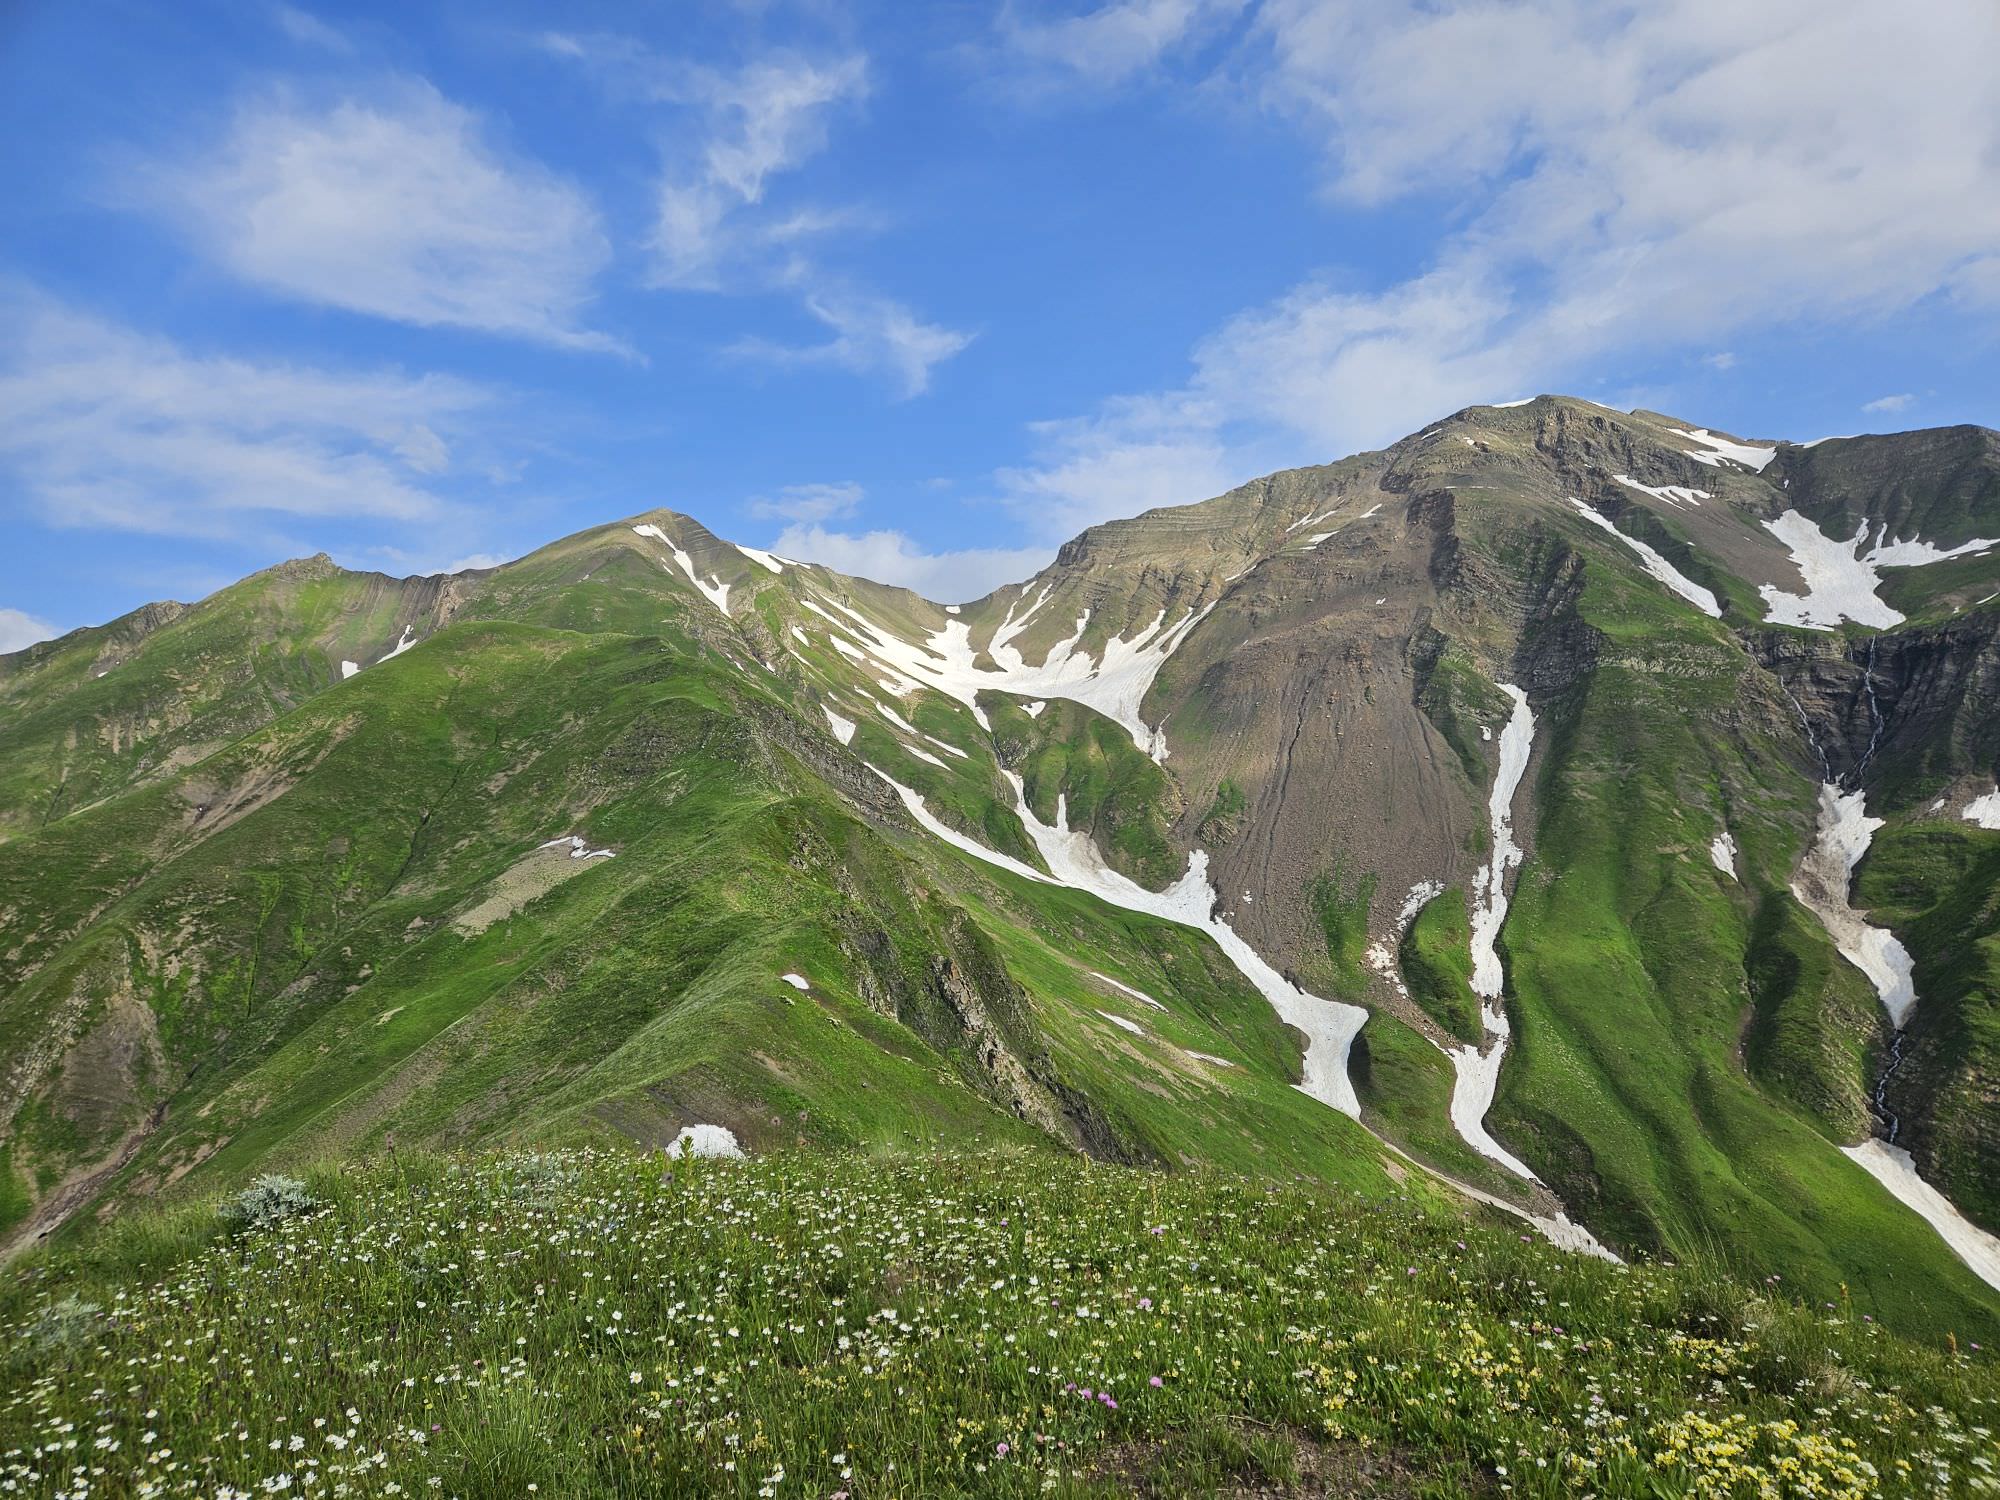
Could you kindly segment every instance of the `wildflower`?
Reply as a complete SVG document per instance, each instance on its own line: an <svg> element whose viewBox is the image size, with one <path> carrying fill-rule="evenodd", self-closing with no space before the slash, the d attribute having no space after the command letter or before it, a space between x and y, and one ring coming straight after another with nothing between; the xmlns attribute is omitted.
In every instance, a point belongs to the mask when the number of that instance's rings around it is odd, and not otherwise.
<svg viewBox="0 0 2000 1500"><path fill-rule="evenodd" d="M1010 1451L1010 1445L1004 1440L997 1443L996 1448L996 1455L1000 1457L1006 1457Z"/></svg>
<svg viewBox="0 0 2000 1500"><path fill-rule="evenodd" d="M1158 1375L1154 1375L1149 1378L1149 1385L1154 1388L1159 1388L1163 1386L1163 1378Z"/></svg>

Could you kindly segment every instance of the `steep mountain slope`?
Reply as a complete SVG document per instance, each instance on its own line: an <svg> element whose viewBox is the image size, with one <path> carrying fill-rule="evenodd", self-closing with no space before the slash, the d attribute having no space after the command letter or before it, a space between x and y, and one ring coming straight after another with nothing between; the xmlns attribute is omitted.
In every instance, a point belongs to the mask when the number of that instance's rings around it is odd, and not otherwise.
<svg viewBox="0 0 2000 1500"><path fill-rule="evenodd" d="M1086 531L1037 577L959 607L735 546L664 510L577 535L492 573L397 581L290 563L184 611L167 605L0 660L0 772L8 788L0 885L0 1223L24 1243L75 1211L386 1141L676 1136L692 1124L724 1124L747 1145L1012 1141L1129 1162L1195 1162L1379 1184L1413 1159L1579 1243L1661 1254L1715 1251L1816 1292L1844 1283L1911 1327L1991 1326L2000 1298L1973 1270L1991 1239L1967 1223L1953 1248L1909 1205L1920 1174L1987 1231L1999 1228L1994 997L1985 951L2000 870L1998 674L2000 439L1980 428L1798 445L1745 443L1669 417L1552 397L1461 412L1393 447ZM1916 1002L1897 1001L1896 938L1907 944Z"/></svg>

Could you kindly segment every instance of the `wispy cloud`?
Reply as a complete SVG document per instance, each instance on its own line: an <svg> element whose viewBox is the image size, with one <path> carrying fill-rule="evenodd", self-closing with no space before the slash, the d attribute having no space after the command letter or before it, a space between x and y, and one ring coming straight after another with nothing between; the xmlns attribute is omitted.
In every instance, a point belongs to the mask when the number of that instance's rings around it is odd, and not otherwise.
<svg viewBox="0 0 2000 1500"><path fill-rule="evenodd" d="M1914 395L1907 393L1884 396L1864 403L1861 409L1869 413L1894 413L1903 411L1914 403Z"/></svg>
<svg viewBox="0 0 2000 1500"><path fill-rule="evenodd" d="M754 497L745 504L750 516L762 519L780 518L795 522L814 523L849 517L856 513L864 496L864 490L858 483L850 482L816 483L785 486L774 495Z"/></svg>
<svg viewBox="0 0 2000 1500"><path fill-rule="evenodd" d="M796 174L827 149L834 120L860 106L870 91L869 60L858 51L820 58L774 52L730 71L700 66L658 53L625 37L550 34L539 39L545 53L591 69L614 94L665 113L672 126L664 132L651 242L653 283L660 289L738 294L779 293L794 297L832 336L816 343L788 344L760 336L736 341L728 352L784 366L829 366L888 378L906 399L928 389L934 367L965 349L973 335L928 320L894 297L828 274L815 257L815 245L831 236L877 227L875 216L861 206L803 201L774 191L780 180Z"/></svg>
<svg viewBox="0 0 2000 1500"><path fill-rule="evenodd" d="M16 652L40 641L54 638L58 633L56 627L39 618L17 609L0 607L0 655Z"/></svg>
<svg viewBox="0 0 2000 1500"><path fill-rule="evenodd" d="M270 15L275 25L293 42L341 56L351 55L354 49L352 43L342 32L309 11L281 1L270 6Z"/></svg>
<svg viewBox="0 0 2000 1500"><path fill-rule="evenodd" d="M1195 347L1184 385L1134 401L1114 402L1062 429L1041 465L1003 477L1029 508L1054 496L1072 517L1113 515L1133 497L1121 475L1170 471L1178 448L1213 460L1203 484L1375 446L1463 404L1537 390L1591 388L1599 374L1635 357L1714 348L1737 335L1889 315L1934 297L1988 310L2000 304L2000 42L2000 11L1979 0L1886 10L1868 0L1677 0L1638 9L1559 0L1500 6L1477 0L1359 6L1266 0L1231 65L1262 100L1324 149L1330 195L1366 207L1422 193L1451 193L1468 211L1421 271L1381 287L1324 274L1228 321Z"/></svg>
<svg viewBox="0 0 2000 1500"><path fill-rule="evenodd" d="M1029 576L1053 559L1054 547L999 548L928 552L902 531L876 530L858 534L828 530L816 524L797 524L785 528L772 547L783 555L828 566L842 572L908 588L934 601L953 602L978 598L1004 584Z"/></svg>
<svg viewBox="0 0 2000 1500"><path fill-rule="evenodd" d="M1041 82L1069 79L1101 86L1119 84L1156 67L1166 56L1204 37L1245 10L1246 0L1118 0L1087 12L1042 19L1010 6L997 26L1005 48Z"/></svg>
<svg viewBox="0 0 2000 1500"><path fill-rule="evenodd" d="M74 311L36 293L17 289L0 296L11 337L0 348L0 465L44 524L235 539L251 521L303 517L367 518L400 523L434 522L450 509L429 483L451 463L445 434L464 427L493 398L487 390L459 379L388 371L334 372L297 365L191 354L168 340L148 337Z"/></svg>
<svg viewBox="0 0 2000 1500"><path fill-rule="evenodd" d="M126 192L169 218L222 267L244 281L298 300L426 327L456 327L575 349L628 352L618 339L584 326L594 280L611 255L595 206L584 190L533 163L504 156L490 141L482 119L422 81L401 80L319 105L282 90L241 105L221 144L179 161L135 168Z"/></svg>
<svg viewBox="0 0 2000 1500"><path fill-rule="evenodd" d="M842 215L820 211L762 214L771 178L794 169L826 147L829 115L838 107L864 98L869 87L866 60L858 54L826 62L767 58L730 75L703 70L682 71L663 92L695 107L701 126L665 168L659 187L653 244L656 276L661 285L713 289L722 285L733 265L765 246L795 244L799 239L842 226Z"/></svg>
<svg viewBox="0 0 2000 1500"><path fill-rule="evenodd" d="M863 374L880 373L889 376L905 399L926 391L934 367L965 349L974 335L923 321L908 308L888 298L866 294L814 292L804 298L805 309L832 332L832 338L816 343L790 345L759 339L739 340L731 350L741 356L786 365L830 365Z"/></svg>

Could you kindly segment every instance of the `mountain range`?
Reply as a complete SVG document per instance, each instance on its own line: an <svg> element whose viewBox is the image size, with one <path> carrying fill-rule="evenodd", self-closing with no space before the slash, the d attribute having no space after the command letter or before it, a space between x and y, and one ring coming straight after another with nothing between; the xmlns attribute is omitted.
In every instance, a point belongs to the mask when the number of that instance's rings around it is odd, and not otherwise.
<svg viewBox="0 0 2000 1500"><path fill-rule="evenodd" d="M161 602L0 659L0 1239L15 1250L143 1201L218 1190L266 1170L395 1146L629 1141L680 1150L1007 1148L1477 1199L1582 1252L1711 1257L1918 1330L2000 1330L2000 433L1976 426L1800 443L1744 440L1660 414L1548 396L1458 412L1392 446L1083 531L1037 576L958 606L725 541L674 510L645 510L491 569L401 580L304 558L256 574L192 606Z"/></svg>

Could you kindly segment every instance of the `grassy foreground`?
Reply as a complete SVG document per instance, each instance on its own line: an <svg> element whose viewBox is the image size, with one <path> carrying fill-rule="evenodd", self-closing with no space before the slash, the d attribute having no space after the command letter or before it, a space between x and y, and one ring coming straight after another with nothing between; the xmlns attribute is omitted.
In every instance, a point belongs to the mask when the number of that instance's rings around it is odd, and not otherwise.
<svg viewBox="0 0 2000 1500"><path fill-rule="evenodd" d="M1242 1494L1847 1496L1994 1493L2000 1377L1987 1350L1908 1344L1843 1306L1811 1308L1689 1268L1621 1268L1561 1254L1509 1230L1331 1188L1140 1172L1012 1155L887 1160L793 1152L742 1164L572 1153L372 1162L312 1179L313 1206L266 1227L229 1231L209 1206L117 1222L83 1247L16 1264L0 1294L0 1493L44 1495L951 1495Z"/></svg>

